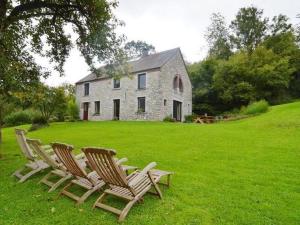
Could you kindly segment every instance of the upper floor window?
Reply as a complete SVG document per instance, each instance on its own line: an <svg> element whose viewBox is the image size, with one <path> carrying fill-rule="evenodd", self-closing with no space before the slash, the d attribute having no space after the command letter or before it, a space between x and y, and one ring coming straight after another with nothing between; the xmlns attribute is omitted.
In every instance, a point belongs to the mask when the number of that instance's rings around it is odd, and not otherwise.
<svg viewBox="0 0 300 225"><path fill-rule="evenodd" d="M89 91L90 85L89 83L85 83L84 86L84 96L85 96L89 95Z"/></svg>
<svg viewBox="0 0 300 225"><path fill-rule="evenodd" d="M115 79L117 78L113 79L113 86L115 89L120 88L120 79Z"/></svg>
<svg viewBox="0 0 300 225"><path fill-rule="evenodd" d="M138 77L138 89L145 89L146 87L146 73L142 73L144 74L139 74Z"/></svg>
<svg viewBox="0 0 300 225"><path fill-rule="evenodd" d="M145 99L146 101L145 97L138 97L138 112L145 112Z"/></svg>
<svg viewBox="0 0 300 225"><path fill-rule="evenodd" d="M176 90L180 90L178 91L183 92L183 84L182 80L179 75L177 75L174 77L173 84L173 88Z"/></svg>
<svg viewBox="0 0 300 225"><path fill-rule="evenodd" d="M100 101L95 101L95 115L100 115Z"/></svg>

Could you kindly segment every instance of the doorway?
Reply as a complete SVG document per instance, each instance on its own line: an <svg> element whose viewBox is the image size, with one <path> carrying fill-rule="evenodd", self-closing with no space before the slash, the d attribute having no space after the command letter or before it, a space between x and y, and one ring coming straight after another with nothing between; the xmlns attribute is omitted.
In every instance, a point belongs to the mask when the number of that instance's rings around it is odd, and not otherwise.
<svg viewBox="0 0 300 225"><path fill-rule="evenodd" d="M88 120L88 114L89 106L89 102L84 102L83 105L83 120Z"/></svg>
<svg viewBox="0 0 300 225"><path fill-rule="evenodd" d="M175 101L174 99L173 104L173 118L177 121L181 121L182 115L182 103L178 101Z"/></svg>
<svg viewBox="0 0 300 225"><path fill-rule="evenodd" d="M119 120L120 118L120 99L115 99L113 100L114 108L114 114L113 119L115 120Z"/></svg>

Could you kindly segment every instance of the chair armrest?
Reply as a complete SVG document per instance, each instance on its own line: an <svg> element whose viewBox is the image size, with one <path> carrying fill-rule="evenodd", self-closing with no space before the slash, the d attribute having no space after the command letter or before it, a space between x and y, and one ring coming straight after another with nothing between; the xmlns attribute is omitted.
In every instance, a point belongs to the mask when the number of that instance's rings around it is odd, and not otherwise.
<svg viewBox="0 0 300 225"><path fill-rule="evenodd" d="M128 159L126 158L121 158L123 159L116 160L116 164L118 165L122 165L121 164L128 161Z"/></svg>
<svg viewBox="0 0 300 225"><path fill-rule="evenodd" d="M156 162L152 162L148 164L140 173L141 174L147 174L147 172L154 168L157 164Z"/></svg>
<svg viewBox="0 0 300 225"><path fill-rule="evenodd" d="M128 185L132 187L139 183L140 180L144 178L146 177L144 176L148 176L147 173L157 165L156 162L152 162L150 163L140 172L139 173L134 179L130 181Z"/></svg>

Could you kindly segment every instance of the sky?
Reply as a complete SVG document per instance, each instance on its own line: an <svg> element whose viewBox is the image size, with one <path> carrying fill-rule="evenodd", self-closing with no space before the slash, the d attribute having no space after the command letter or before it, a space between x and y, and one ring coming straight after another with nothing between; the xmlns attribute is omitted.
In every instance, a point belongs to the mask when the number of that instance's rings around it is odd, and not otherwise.
<svg viewBox="0 0 300 225"><path fill-rule="evenodd" d="M207 51L207 44L204 37L206 30L210 23L210 17L212 13L219 12L224 16L228 24L233 20L239 8L252 5L264 10L264 15L271 18L276 15L281 14L287 15L294 24L300 22L295 16L300 13L300 0L243 0L211 0L207 1L195 0L119 0L119 7L113 11L117 18L125 22L125 26L118 28L117 33L126 35L128 41L135 40L142 40L155 46L157 52L180 47L186 61L191 62L195 62L205 58ZM77 49L73 49L65 65L65 76L61 77L55 72L44 82L52 86L57 86L65 82L73 84L90 73L87 65ZM49 64L45 59L40 59L40 64L49 68Z"/></svg>

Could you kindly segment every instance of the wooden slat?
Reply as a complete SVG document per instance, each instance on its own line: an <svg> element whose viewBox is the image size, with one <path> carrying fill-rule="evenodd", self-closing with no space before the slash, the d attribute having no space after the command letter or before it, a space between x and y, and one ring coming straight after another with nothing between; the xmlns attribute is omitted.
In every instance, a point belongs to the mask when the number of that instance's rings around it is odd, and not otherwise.
<svg viewBox="0 0 300 225"><path fill-rule="evenodd" d="M109 211L118 215L120 215L122 211L113 207L100 203L96 203L95 206L99 207L105 210Z"/></svg>

